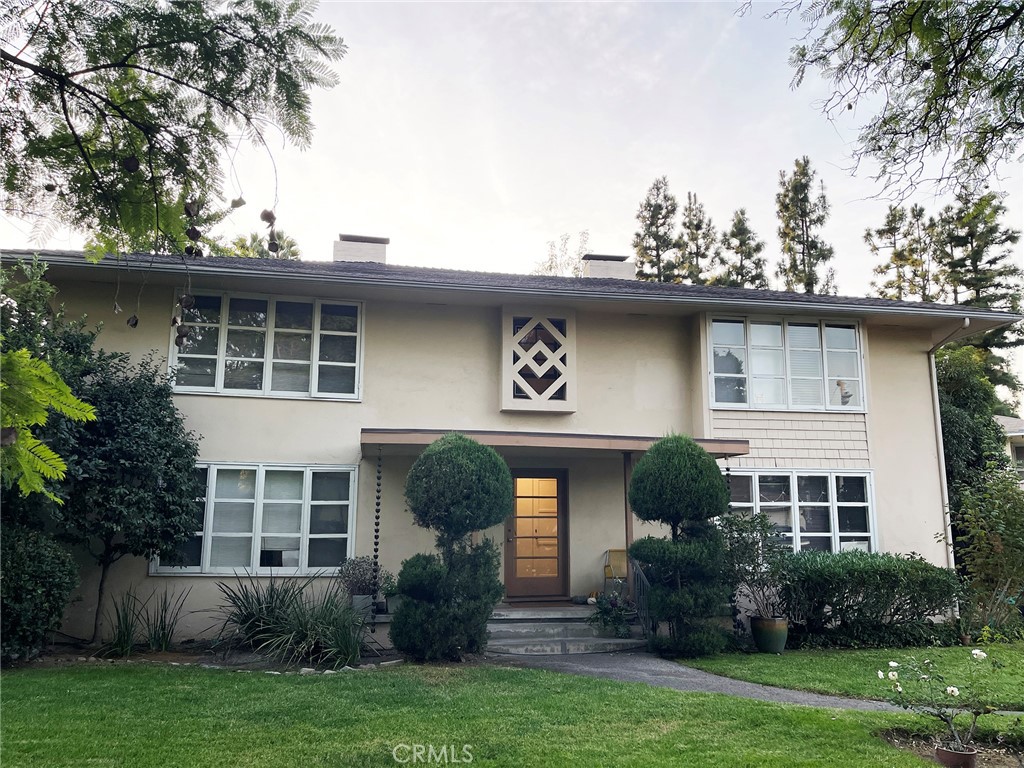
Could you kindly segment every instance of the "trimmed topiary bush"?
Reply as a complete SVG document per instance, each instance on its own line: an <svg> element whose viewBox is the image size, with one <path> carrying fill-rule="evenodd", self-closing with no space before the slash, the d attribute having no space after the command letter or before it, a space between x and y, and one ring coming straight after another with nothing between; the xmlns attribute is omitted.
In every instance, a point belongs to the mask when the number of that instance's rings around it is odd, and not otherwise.
<svg viewBox="0 0 1024 768"><path fill-rule="evenodd" d="M714 459L691 439L681 436L670 436L653 445L635 466L629 490L629 501L636 515L642 520L666 524L671 532L671 539L648 537L634 542L630 549L631 556L644 565L651 587L649 607L655 620L668 623L669 635L652 639L651 648L665 655L696 657L720 651L726 643L725 633L713 620L729 597L730 590L723 568L725 551L723 537L712 519L728 512L729 499L726 484Z"/></svg>
<svg viewBox="0 0 1024 768"><path fill-rule="evenodd" d="M662 522L670 528L673 540L679 540L689 526L700 525L728 511L729 493L721 472L713 457L688 437L676 435L664 438L656 443L647 451L634 468L628 492L629 503L637 517L647 522Z"/></svg>
<svg viewBox="0 0 1024 768"><path fill-rule="evenodd" d="M417 554L403 563L398 580L398 593L405 597L392 620L390 631L396 649L419 661L460 660L464 653L479 653L486 646L486 625L495 604L500 600L504 590L498 575L500 559L496 546L489 540L473 545L467 541L469 534L499 524L513 512L513 484L510 470L495 451L459 434L448 434L429 446L414 464L407 479L406 498L417 525L434 530L440 555Z"/></svg>
<svg viewBox="0 0 1024 768"><path fill-rule="evenodd" d="M51 538L40 532L9 524L4 526L0 549L0 615L2 619L2 644L0 656L4 662L29 659L37 655L43 646L48 632L59 628L71 593L78 584L77 568L70 554Z"/></svg>
<svg viewBox="0 0 1024 768"><path fill-rule="evenodd" d="M443 549L473 532L497 525L511 514L513 506L513 485L510 471L504 461L494 450L460 434L449 433L428 446L413 465L407 478L406 498L416 523L437 533L439 547Z"/></svg>

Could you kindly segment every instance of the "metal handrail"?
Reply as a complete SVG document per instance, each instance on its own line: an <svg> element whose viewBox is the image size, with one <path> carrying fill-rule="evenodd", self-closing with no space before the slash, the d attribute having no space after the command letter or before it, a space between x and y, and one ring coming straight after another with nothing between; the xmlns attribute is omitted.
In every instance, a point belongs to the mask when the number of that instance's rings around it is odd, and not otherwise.
<svg viewBox="0 0 1024 768"><path fill-rule="evenodd" d="M640 563L630 557L629 562L631 578L631 587L632 597L636 607L638 620L641 626L645 638L650 636L654 628L653 619L650 612L648 601L648 597L651 587L650 583L646 576Z"/></svg>

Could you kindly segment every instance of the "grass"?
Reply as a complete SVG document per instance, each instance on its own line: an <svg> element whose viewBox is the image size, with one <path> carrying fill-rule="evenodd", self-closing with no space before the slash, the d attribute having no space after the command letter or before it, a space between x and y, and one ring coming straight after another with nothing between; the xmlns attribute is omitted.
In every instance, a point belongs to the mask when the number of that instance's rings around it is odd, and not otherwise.
<svg viewBox="0 0 1024 768"><path fill-rule="evenodd" d="M458 754L469 744L474 766L659 766L704 765L779 767L841 765L845 768L928 766L916 756L896 750L872 734L891 727L921 728L924 722L910 715L826 710L749 701L716 694L687 694L641 685L562 675L552 672L484 667L405 667L322 676L281 676L195 668L120 664L15 670L3 674L2 760L5 768L20 766L303 766L396 766L392 752L397 745L454 745Z"/></svg>
<svg viewBox="0 0 1024 768"><path fill-rule="evenodd" d="M860 698L885 699L889 682L879 680L876 673L879 669L887 671L890 659L899 662L910 656L932 659L950 684L956 684L971 661L969 647L943 648L785 651L782 655L760 654L727 654L684 662L691 666L728 677L787 688ZM1002 709L1024 711L1024 643L985 645L986 652L1005 665L991 680L994 705Z"/></svg>

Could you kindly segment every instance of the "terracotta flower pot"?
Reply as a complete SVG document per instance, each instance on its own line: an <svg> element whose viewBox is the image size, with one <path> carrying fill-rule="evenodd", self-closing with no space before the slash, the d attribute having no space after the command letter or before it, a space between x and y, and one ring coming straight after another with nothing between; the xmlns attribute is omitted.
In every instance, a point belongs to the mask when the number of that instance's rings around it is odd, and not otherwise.
<svg viewBox="0 0 1024 768"><path fill-rule="evenodd" d="M935 750L936 758L939 763L947 768L976 768L977 750L972 748L967 748L968 751L955 751L938 745Z"/></svg>

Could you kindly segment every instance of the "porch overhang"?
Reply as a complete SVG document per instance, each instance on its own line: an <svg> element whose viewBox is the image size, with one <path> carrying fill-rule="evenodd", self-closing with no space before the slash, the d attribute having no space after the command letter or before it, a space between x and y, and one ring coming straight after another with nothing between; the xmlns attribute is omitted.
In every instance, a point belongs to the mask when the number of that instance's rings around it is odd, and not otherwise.
<svg viewBox="0 0 1024 768"><path fill-rule="evenodd" d="M642 453L649 449L661 437L517 431L412 429L361 429L361 446L363 455L376 455L379 448L384 456L416 455L425 447L449 432L457 431L506 455L557 456L588 456L605 455L609 452L626 453ZM728 458L747 454L750 449L748 440L695 438L695 442L716 458Z"/></svg>

